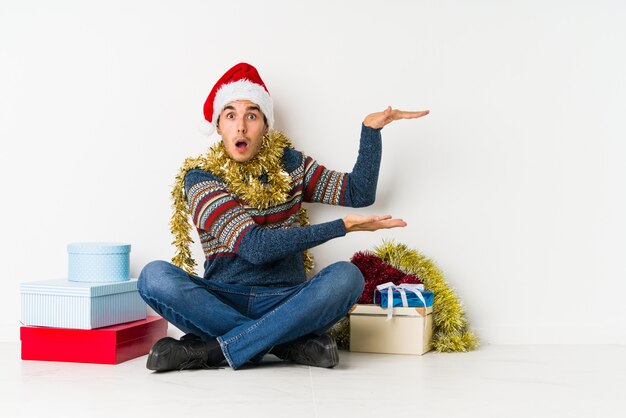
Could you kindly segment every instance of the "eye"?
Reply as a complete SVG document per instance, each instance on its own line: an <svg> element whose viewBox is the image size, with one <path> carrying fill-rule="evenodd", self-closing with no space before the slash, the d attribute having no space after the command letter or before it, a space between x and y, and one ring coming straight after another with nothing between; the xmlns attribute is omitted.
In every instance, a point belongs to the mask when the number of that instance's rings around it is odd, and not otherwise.
<svg viewBox="0 0 626 418"><path fill-rule="evenodd" d="M228 113L226 116L227 119L234 119L234 117L235 117L233 113Z"/></svg>
<svg viewBox="0 0 626 418"><path fill-rule="evenodd" d="M257 115L255 114L249 114L248 117L250 120L255 120L257 117Z"/></svg>

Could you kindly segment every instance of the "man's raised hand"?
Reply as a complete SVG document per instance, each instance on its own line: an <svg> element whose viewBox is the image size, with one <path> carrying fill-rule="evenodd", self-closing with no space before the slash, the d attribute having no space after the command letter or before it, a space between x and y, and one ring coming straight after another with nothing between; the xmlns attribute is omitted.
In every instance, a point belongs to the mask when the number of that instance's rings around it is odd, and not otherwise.
<svg viewBox="0 0 626 418"><path fill-rule="evenodd" d="M364 216L355 214L351 214L343 218L346 232L365 231L375 231L381 229L387 229L407 226L406 222L401 219L394 219L391 215L379 216Z"/></svg>
<svg viewBox="0 0 626 418"><path fill-rule="evenodd" d="M377 129L381 128L395 120L420 118L429 114L429 110L421 111L405 111L394 109L388 105L387 109L381 112L376 112L369 115L364 119L364 125L368 127Z"/></svg>

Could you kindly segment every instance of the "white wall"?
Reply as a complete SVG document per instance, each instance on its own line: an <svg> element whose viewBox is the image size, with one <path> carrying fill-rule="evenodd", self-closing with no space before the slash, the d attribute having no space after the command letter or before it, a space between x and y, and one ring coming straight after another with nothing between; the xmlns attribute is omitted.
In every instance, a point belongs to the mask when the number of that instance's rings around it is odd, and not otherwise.
<svg viewBox="0 0 626 418"><path fill-rule="evenodd" d="M204 99L219 76L234 63L247 60L258 67L276 102L278 125L303 149L331 168L350 170L356 154L361 118L390 104L403 109L432 109L427 119L399 122L384 129L384 155L377 203L361 213L391 213L408 221L406 230L351 234L314 250L320 266L380 244L382 238L394 238L434 258L464 301L473 327L485 343L626 343L625 313L626 269L625 126L626 60L624 53L626 6L621 1L319 1L313 2L261 1L212 2L204 1L1 1L0 6L0 153L2 257L0 340L19 340L19 282L64 277L67 268L66 243L77 241L127 241L132 243L131 273L136 276L145 262L172 257L168 227L170 186L183 158L205 151L210 142L197 131ZM315 222L344 216L350 210L314 206L310 212Z"/></svg>

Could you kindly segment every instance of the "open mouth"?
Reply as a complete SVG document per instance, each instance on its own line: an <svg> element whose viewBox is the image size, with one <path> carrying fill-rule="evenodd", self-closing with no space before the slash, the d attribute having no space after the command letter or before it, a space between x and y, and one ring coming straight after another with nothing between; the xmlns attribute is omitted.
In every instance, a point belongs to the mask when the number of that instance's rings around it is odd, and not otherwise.
<svg viewBox="0 0 626 418"><path fill-rule="evenodd" d="M248 145L246 141L237 141L235 144L236 149L240 151L244 151L247 147Z"/></svg>

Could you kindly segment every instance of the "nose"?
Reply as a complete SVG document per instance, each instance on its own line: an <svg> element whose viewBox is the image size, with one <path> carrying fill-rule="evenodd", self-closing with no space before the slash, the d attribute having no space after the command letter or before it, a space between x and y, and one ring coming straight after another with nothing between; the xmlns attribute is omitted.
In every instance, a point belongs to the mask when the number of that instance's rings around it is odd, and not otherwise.
<svg viewBox="0 0 626 418"><path fill-rule="evenodd" d="M237 125L237 129L238 133L245 133L246 131L246 129L245 118L240 118Z"/></svg>

